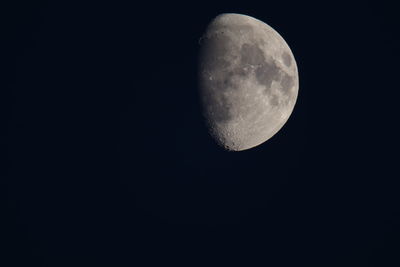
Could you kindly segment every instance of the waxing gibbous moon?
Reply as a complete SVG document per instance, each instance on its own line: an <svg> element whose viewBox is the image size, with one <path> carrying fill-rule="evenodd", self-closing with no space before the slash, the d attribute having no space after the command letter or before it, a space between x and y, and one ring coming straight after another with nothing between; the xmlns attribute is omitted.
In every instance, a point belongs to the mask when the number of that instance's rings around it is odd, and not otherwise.
<svg viewBox="0 0 400 267"><path fill-rule="evenodd" d="M211 135L221 146L228 150L235 151L246 150L261 144L269 139L279 131L287 121L293 110L297 98L299 84L297 66L293 54L284 39L272 28L263 22L247 15L235 14L222 14L213 19L200 39L199 68L198 67L199 89L203 111Z"/></svg>

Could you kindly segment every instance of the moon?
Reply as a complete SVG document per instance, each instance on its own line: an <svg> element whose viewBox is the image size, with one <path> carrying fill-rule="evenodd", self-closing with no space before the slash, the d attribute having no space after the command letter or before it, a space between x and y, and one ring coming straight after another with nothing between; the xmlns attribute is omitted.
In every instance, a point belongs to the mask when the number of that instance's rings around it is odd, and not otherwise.
<svg viewBox="0 0 400 267"><path fill-rule="evenodd" d="M217 143L227 150L238 151L249 149L262 144L276 134L287 121L293 110L297 99L299 84L297 65L291 50L285 41L272 27L261 21L246 15L229 13L220 15L211 21L199 42L200 46L198 66L198 78L199 90L203 113L210 133Z"/></svg>

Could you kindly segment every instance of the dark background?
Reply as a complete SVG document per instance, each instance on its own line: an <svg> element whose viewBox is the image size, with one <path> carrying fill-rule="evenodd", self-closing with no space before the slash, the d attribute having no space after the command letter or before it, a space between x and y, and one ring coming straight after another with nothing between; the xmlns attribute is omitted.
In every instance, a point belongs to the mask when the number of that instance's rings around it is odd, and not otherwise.
<svg viewBox="0 0 400 267"><path fill-rule="evenodd" d="M189 1L185 4L166 1L162 4L150 1L125 3L94 1L61 2L11 1L1 7L1 89L0 266L223 266L400 266L400 233L398 153L399 35L396 6L379 1L306 3L302 1L260 1L256 4L246 1ZM199 38L212 18L225 11L246 14L264 21L277 30L289 44L298 63L300 85L298 101L288 123L269 141L251 150L240 152L225 152L213 143L203 125L196 89L196 64Z"/></svg>

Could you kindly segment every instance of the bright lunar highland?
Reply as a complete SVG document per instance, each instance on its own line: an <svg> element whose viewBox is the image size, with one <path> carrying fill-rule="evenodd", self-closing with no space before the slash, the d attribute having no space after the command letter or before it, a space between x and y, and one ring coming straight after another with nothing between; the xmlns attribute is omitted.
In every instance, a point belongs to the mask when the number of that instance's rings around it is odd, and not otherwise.
<svg viewBox="0 0 400 267"><path fill-rule="evenodd" d="M291 50L283 38L272 28L263 22L249 16L238 14L221 14L211 21L200 41L199 65L198 72L200 93L204 115L211 134L218 144L228 150L235 151L245 150L256 146L268 140L280 130L287 121L293 110L298 94L299 83L297 66Z"/></svg>

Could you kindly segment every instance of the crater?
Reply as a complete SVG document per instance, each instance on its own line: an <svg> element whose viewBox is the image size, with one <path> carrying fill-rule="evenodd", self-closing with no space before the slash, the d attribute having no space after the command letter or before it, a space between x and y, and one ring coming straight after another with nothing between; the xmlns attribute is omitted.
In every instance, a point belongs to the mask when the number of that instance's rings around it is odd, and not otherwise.
<svg viewBox="0 0 400 267"><path fill-rule="evenodd" d="M292 63L292 57L288 54L290 53L284 52L283 51L282 57L283 63L288 67L290 67Z"/></svg>
<svg viewBox="0 0 400 267"><path fill-rule="evenodd" d="M236 87L236 86L233 80L234 80L234 73L233 71L229 71L224 77L221 82L220 87L221 85L221 89L226 89L234 87Z"/></svg>

